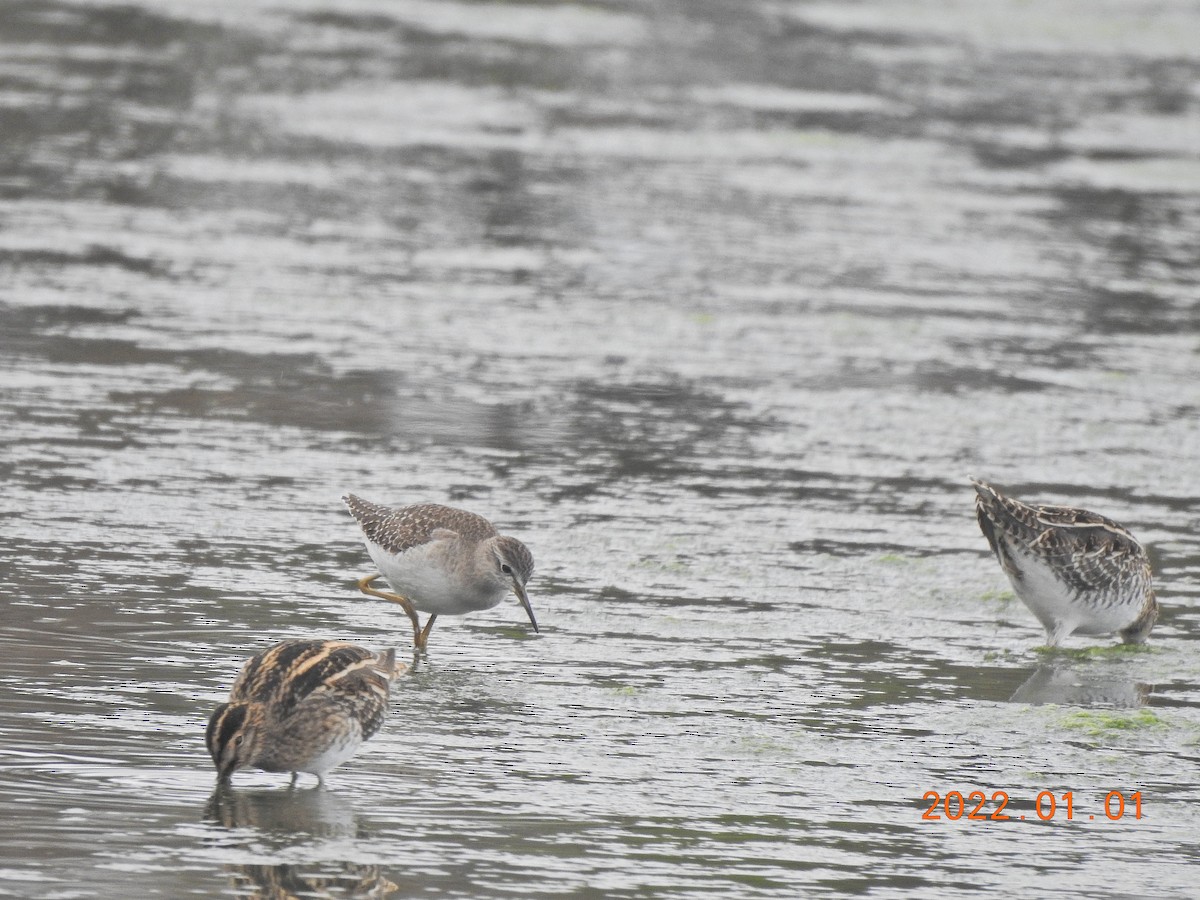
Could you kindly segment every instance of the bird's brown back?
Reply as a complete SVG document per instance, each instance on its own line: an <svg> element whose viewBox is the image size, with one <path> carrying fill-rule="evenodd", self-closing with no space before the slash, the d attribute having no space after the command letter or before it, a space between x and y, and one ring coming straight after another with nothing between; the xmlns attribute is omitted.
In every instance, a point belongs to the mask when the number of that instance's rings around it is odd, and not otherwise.
<svg viewBox="0 0 1200 900"><path fill-rule="evenodd" d="M301 701L320 688L343 679L365 668L369 670L375 659L374 653L347 642L316 640L290 640L279 643L247 661L231 688L230 702L250 701L265 704L279 717L285 716ZM394 669L394 651L391 665Z"/></svg>
<svg viewBox="0 0 1200 900"><path fill-rule="evenodd" d="M430 541L434 532L442 528L454 532L461 538L470 541L480 541L498 535L496 528L483 517L467 511L438 504L419 504L395 508L373 503L348 493L343 499L351 513L360 524L368 540L380 546L389 553L397 554Z"/></svg>

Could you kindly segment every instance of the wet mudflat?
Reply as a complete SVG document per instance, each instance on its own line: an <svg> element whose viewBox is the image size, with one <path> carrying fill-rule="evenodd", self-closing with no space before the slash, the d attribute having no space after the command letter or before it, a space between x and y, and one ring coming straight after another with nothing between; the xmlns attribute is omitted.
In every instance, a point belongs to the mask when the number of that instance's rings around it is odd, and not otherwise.
<svg viewBox="0 0 1200 900"><path fill-rule="evenodd" d="M963 892L1169 897L1193 891L1200 819L1199 551L1200 485L1200 13L1187 3L468 3L163 3L10 3L0 9L0 360L1 588L0 895L25 898L239 896L942 896ZM397 685L388 725L320 791L286 790L287 776L238 775L233 793L215 795L202 727L245 657L286 636L342 637L373 647L406 644L408 620L352 587L371 567L341 493L389 502L444 501L483 513L534 550L535 636L515 603L437 625L427 659ZM1119 519L1151 548L1164 615L1144 651L1110 650L1116 640L1073 637L1064 653L1038 651L1044 632L1011 592L974 521L968 475L987 477L1022 499L1079 504ZM926 791L1009 795L1006 821L924 820ZM1058 801L1043 823L1034 801L1045 790ZM1111 791L1126 802L1118 821L1104 814Z"/></svg>

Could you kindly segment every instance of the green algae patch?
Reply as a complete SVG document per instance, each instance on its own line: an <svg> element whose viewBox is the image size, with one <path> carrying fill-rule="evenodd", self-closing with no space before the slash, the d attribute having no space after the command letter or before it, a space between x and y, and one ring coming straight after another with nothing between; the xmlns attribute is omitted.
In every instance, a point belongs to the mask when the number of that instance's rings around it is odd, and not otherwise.
<svg viewBox="0 0 1200 900"><path fill-rule="evenodd" d="M651 571L673 573L680 573L688 570L688 564L678 557L644 557L633 564L634 568Z"/></svg>
<svg viewBox="0 0 1200 900"><path fill-rule="evenodd" d="M1042 656L1052 656L1060 658L1069 658L1083 661L1122 658L1134 655L1152 653L1156 651L1149 644L1122 644L1109 645L1072 649L1044 645L1034 648L1035 652Z"/></svg>
<svg viewBox="0 0 1200 900"><path fill-rule="evenodd" d="M982 661L988 663L1000 662L1005 663L1020 662L1023 657L1023 653L1017 652L1008 649L986 650L982 655Z"/></svg>
<svg viewBox="0 0 1200 900"><path fill-rule="evenodd" d="M1061 722L1064 728L1081 732L1090 737L1100 737L1109 738L1144 730L1168 727L1167 723L1158 717L1152 710L1142 709L1134 712L1100 711L1077 711L1066 716Z"/></svg>
<svg viewBox="0 0 1200 900"><path fill-rule="evenodd" d="M751 735L740 738L737 743L738 748L745 754L749 756L796 756L796 749L794 745L775 738Z"/></svg>
<svg viewBox="0 0 1200 900"><path fill-rule="evenodd" d="M918 567L922 569L930 569L931 565L928 559L922 556L907 555L893 552L889 552L874 557L872 561L877 564L889 566L901 566Z"/></svg>
<svg viewBox="0 0 1200 900"><path fill-rule="evenodd" d="M984 602L989 602L1001 604L1006 604L1010 603L1016 599L1015 593L1010 590L988 590L983 592L979 595L979 599Z"/></svg>
<svg viewBox="0 0 1200 900"><path fill-rule="evenodd" d="M608 692L614 696L627 697L633 697L639 695L639 689L631 685L619 685L606 688Z"/></svg>

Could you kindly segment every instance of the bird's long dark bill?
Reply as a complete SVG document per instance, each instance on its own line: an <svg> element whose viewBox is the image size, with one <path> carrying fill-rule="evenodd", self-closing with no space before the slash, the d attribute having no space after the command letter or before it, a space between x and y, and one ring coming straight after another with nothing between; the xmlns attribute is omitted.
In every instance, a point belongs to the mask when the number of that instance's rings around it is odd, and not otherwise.
<svg viewBox="0 0 1200 900"><path fill-rule="evenodd" d="M514 580L513 583L513 588L520 602L527 614L533 626L535 632L539 632L538 624L535 617L525 588Z"/></svg>

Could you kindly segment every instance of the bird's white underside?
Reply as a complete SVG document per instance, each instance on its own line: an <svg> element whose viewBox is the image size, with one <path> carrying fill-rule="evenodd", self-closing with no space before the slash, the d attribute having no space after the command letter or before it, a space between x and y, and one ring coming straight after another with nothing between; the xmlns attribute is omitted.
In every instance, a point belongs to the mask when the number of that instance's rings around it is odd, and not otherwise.
<svg viewBox="0 0 1200 900"><path fill-rule="evenodd" d="M470 569L455 570L445 568L444 549L437 547L440 542L432 541L397 554L391 554L376 545L368 543L369 554L392 588L394 592L410 600L415 608L422 612L441 615L458 615L491 608L499 604L507 593L506 585L498 581L467 581L464 577Z"/></svg>
<svg viewBox="0 0 1200 900"><path fill-rule="evenodd" d="M1090 602L1056 576L1052 568L1041 558L1029 553L1005 540L1004 547L1009 563L1005 570L1017 596L1030 608L1054 640L1064 638L1069 634L1104 635L1129 626L1137 614L1136 599L1105 605L1094 599ZM1010 566L1018 571L1010 571Z"/></svg>
<svg viewBox="0 0 1200 900"><path fill-rule="evenodd" d="M305 772L321 776L350 759L357 751L363 742L360 730L356 728L350 733L320 754L312 758L303 765L298 767L298 771Z"/></svg>

